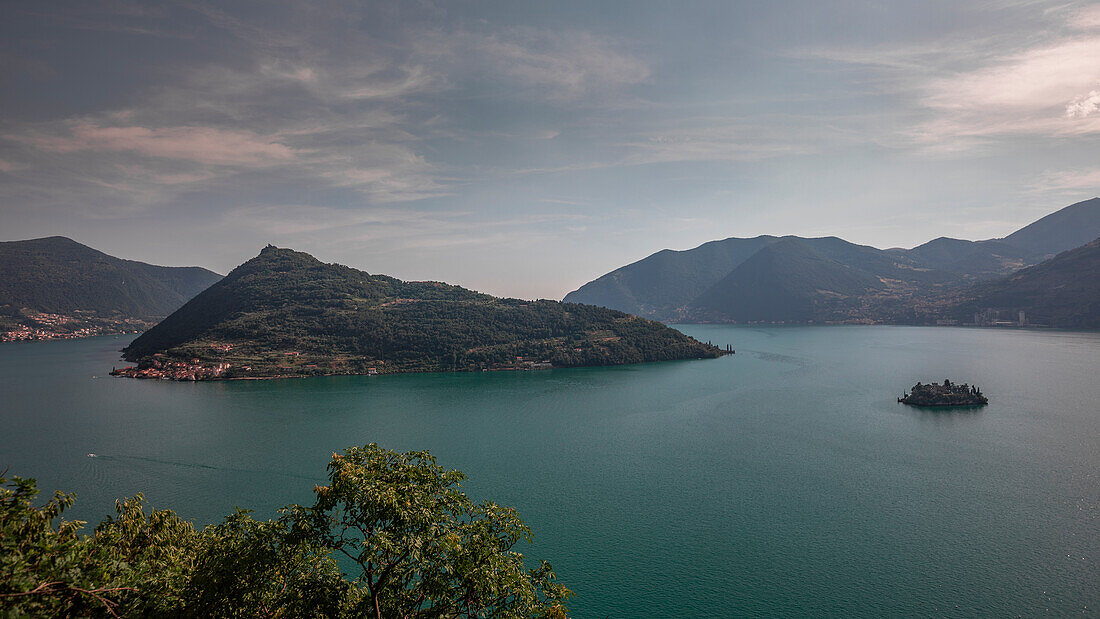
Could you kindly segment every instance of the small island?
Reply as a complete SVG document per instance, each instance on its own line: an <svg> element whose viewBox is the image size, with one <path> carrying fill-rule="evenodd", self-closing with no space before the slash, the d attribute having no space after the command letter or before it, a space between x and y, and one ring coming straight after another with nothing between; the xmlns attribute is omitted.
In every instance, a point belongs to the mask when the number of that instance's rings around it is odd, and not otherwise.
<svg viewBox="0 0 1100 619"><path fill-rule="evenodd" d="M982 406L988 404L988 400L977 386L971 386L965 383L961 384L953 383L946 378L942 385L937 383L923 384L919 382L911 388L910 392L898 398L898 402L913 406L926 407L959 407Z"/></svg>

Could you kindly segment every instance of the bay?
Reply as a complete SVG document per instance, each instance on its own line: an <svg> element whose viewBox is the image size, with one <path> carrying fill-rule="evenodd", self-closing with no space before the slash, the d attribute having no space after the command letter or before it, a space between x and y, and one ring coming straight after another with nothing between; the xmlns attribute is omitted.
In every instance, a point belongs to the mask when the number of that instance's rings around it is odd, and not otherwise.
<svg viewBox="0 0 1100 619"><path fill-rule="evenodd" d="M513 373L434 374L192 384L107 378L127 338L0 344L0 471L37 478L44 491L65 490L78 494L73 516L96 523L111 511L115 499L143 492L155 507L168 507L200 524L215 522L240 505L269 518L288 502L308 503L333 451L372 441L396 450L429 449L444 466L468 473L467 493L515 507L535 531L535 543L521 549L528 557L550 559L562 580L578 594L570 605L579 617L702 616L875 616L1088 614L1100 604L1100 334L1049 331L889 327L747 327L679 325L690 336L737 348L737 354L713 360ZM983 409L922 411L895 402L913 382L945 379L979 385L991 400Z"/></svg>

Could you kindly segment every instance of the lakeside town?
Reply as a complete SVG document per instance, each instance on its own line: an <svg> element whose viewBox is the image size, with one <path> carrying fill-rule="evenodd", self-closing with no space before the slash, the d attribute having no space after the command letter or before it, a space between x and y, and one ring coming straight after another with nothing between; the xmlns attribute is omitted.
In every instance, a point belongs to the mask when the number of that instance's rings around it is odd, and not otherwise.
<svg viewBox="0 0 1100 619"><path fill-rule="evenodd" d="M0 317L0 342L52 340L61 339L71 339L114 334L138 334L153 326L157 322L130 317L102 317L93 312L81 312L77 315L37 312L26 312L15 317Z"/></svg>

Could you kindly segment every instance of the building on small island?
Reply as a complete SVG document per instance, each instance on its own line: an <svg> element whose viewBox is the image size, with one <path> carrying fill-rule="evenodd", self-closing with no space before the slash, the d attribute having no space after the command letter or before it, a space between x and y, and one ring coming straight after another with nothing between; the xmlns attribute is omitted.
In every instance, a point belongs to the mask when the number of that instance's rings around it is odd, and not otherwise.
<svg viewBox="0 0 1100 619"><path fill-rule="evenodd" d="M910 393L903 393L902 397L898 398L898 402L910 405L924 407L953 407L980 406L988 404L988 400L977 386L972 386L965 383L961 384L953 383L948 379L944 379L943 384L932 383L927 385L919 382L911 388Z"/></svg>

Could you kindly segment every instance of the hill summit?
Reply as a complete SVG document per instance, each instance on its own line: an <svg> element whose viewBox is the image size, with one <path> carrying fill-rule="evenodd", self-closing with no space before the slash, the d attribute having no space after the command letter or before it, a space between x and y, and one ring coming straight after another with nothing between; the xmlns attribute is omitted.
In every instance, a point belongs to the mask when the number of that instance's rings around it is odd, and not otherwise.
<svg viewBox="0 0 1100 619"><path fill-rule="evenodd" d="M457 371L605 365L720 356L721 352L662 324L604 308L545 300L531 301L498 298L439 282L401 280L340 265L322 263L309 254L268 246L259 255L243 264L134 341L123 352L125 358L139 365L121 373L128 376L191 379L269 377L426 371Z"/></svg>

